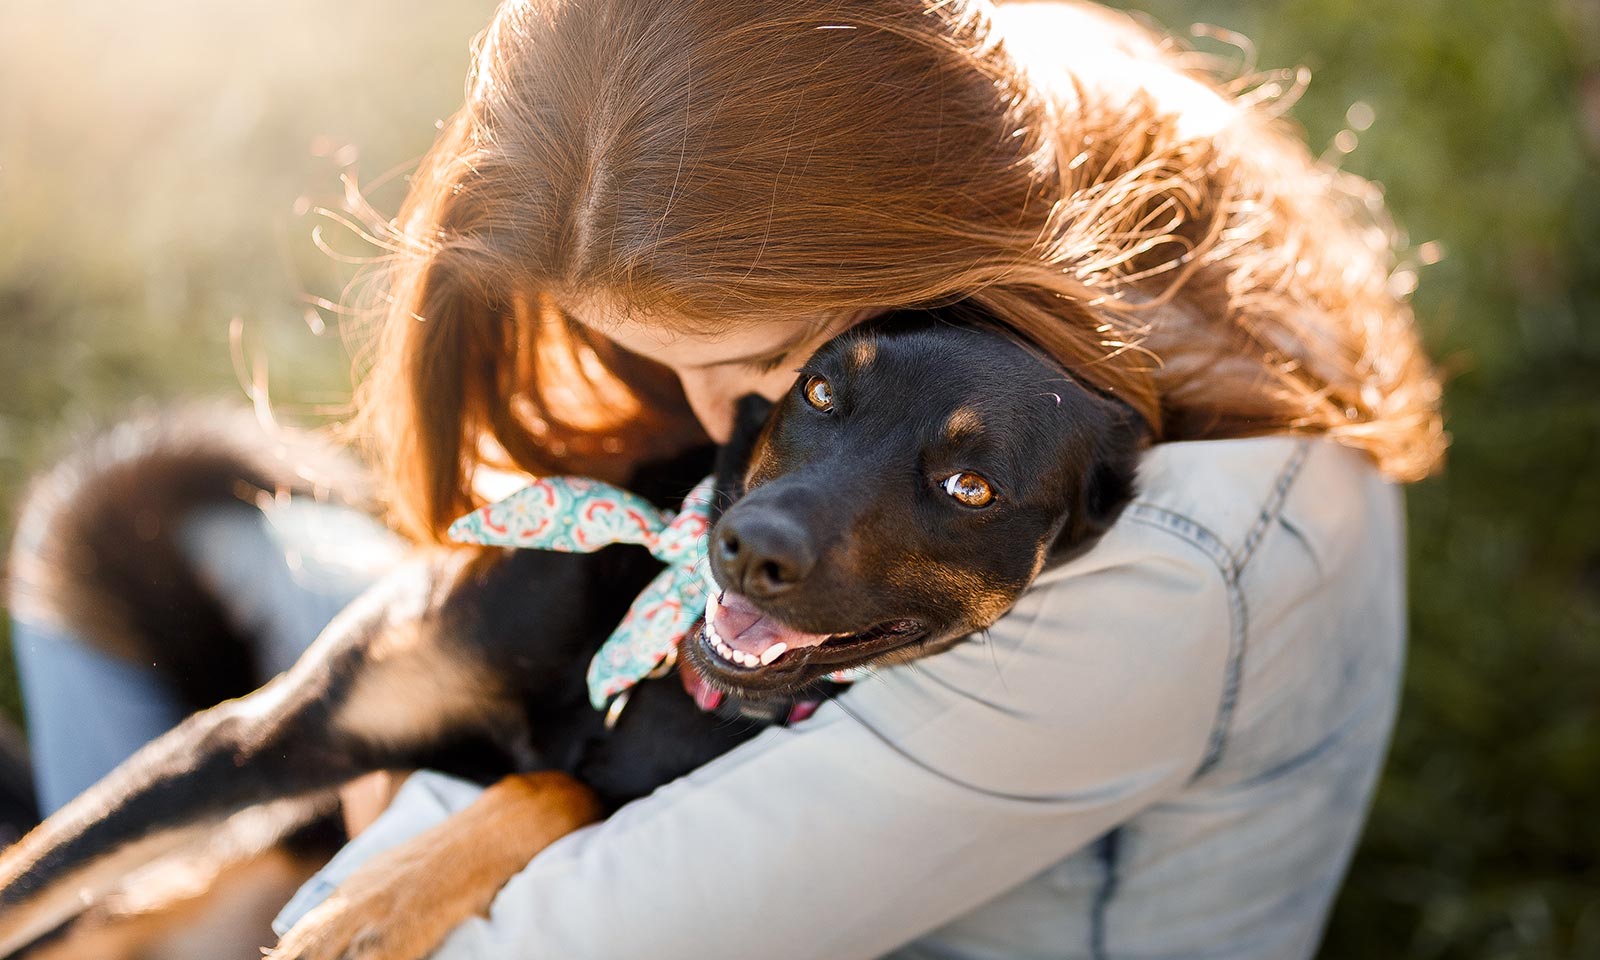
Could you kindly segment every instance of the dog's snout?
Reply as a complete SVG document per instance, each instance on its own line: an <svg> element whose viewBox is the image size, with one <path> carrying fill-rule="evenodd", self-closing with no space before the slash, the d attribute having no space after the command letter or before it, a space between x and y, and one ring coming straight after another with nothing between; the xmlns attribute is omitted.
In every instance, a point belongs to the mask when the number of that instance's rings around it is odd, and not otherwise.
<svg viewBox="0 0 1600 960"><path fill-rule="evenodd" d="M786 517L749 513L742 516L725 517L717 532L714 546L714 559L727 585L747 596L767 598L786 592L804 580L816 565L816 552L810 539L802 528Z"/></svg>

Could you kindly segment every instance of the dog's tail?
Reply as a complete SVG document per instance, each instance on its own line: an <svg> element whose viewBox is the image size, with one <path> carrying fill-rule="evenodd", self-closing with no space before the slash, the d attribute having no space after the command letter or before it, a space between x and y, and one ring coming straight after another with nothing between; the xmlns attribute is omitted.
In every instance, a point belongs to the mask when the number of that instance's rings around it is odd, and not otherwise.
<svg viewBox="0 0 1600 960"><path fill-rule="evenodd" d="M257 510L261 499L289 495L334 498L361 505L368 485L354 461L307 433L264 426L247 411L196 406L131 420L94 436L37 479L22 506L9 567L6 602L19 619L59 626L107 652L158 668L191 711L251 691L265 678L257 663L260 641L229 616L222 602L206 585L182 550L178 533L187 517L210 506Z"/></svg>
<svg viewBox="0 0 1600 960"><path fill-rule="evenodd" d="M21 510L5 583L7 604L19 620L56 626L110 654L157 667L189 712L248 694L265 678L260 659L263 644L206 583L183 548L179 533L188 518L212 508L258 511L265 497L303 496L367 506L367 479L353 460L310 434L262 425L250 412L194 405L128 421L86 439L33 483ZM128 781L121 769L0 857L0 957L61 923L84 905L79 893L127 878L134 868L199 843L226 858L249 852L330 808L328 783L290 785L291 798L234 816L245 804L227 796L215 803ZM193 718L144 751L158 781L210 735L236 710L227 709ZM225 769L236 757L204 754L214 768L211 783L239 780ZM165 820L195 806L214 812L165 830ZM111 823L104 821L121 794L140 798ZM125 843L141 824L152 829L145 841ZM62 642L47 631L39 642Z"/></svg>
<svg viewBox="0 0 1600 960"><path fill-rule="evenodd" d="M419 630L419 600L475 574L470 551L440 551L408 561L340 613L296 665L254 692L196 713L143 748L0 855L0 958L35 941L155 859L187 853L221 838L233 845L223 859L252 852L326 807L339 785L372 770L424 766L430 750L456 733L509 729L522 717L512 696L483 665L460 662L432 639L455 637L460 622L443 615L434 634ZM375 666L367 657L375 647L382 652Z"/></svg>

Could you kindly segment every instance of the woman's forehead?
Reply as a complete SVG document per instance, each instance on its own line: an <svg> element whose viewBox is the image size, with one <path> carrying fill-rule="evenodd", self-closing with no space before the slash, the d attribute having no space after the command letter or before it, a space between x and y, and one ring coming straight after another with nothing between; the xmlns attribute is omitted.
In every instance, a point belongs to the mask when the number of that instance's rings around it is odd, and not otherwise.
<svg viewBox="0 0 1600 960"><path fill-rule="evenodd" d="M786 317L769 317L715 331L700 330L682 318L633 310L606 298L592 297L564 303L565 312L576 322L597 331L626 350L675 368L703 367L765 360L811 342L815 343L848 325L849 311L825 311Z"/></svg>

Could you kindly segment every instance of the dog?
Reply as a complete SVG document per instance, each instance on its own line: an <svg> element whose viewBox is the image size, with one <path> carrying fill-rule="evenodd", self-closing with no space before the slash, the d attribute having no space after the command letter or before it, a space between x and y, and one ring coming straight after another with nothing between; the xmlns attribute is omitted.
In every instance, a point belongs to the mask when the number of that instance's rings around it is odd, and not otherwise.
<svg viewBox="0 0 1600 960"><path fill-rule="evenodd" d="M134 863L176 850L241 812L309 804L368 771L430 767L493 783L473 808L367 866L285 938L271 956L301 960L338 957L358 941L364 957L421 958L457 923L484 909L504 882L548 843L720 755L817 697L833 694L838 671L901 662L937 653L993 625L1042 571L1091 547L1130 502L1148 433L1128 406L1092 391L965 304L896 311L838 335L806 361L791 392L774 406L746 399L733 440L715 455L703 450L642 472L634 489L667 506L713 465L721 511L709 533L711 595L704 618L680 645L676 675L649 677L630 690L625 709L608 717L589 705L584 675L591 656L659 565L635 546L574 555L533 550L440 550L420 556L382 580L337 617L293 668L249 695L203 710L155 741L0 856L0 951L11 954L61 924ZM726 697L718 710L703 710L694 683Z"/></svg>

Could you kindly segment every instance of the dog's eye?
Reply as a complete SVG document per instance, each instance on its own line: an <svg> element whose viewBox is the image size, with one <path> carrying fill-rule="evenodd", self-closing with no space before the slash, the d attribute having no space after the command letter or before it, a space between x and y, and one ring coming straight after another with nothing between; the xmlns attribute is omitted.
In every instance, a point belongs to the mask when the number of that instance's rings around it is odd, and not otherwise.
<svg viewBox="0 0 1600 960"><path fill-rule="evenodd" d="M992 502L994 495L990 484L981 476L972 472L961 472L951 476L943 482L943 488L946 493L964 505L971 507L983 507Z"/></svg>
<svg viewBox="0 0 1600 960"><path fill-rule="evenodd" d="M803 386L803 393L807 402L814 408L823 412L832 411L834 399L831 385L825 378L813 375L806 379Z"/></svg>

